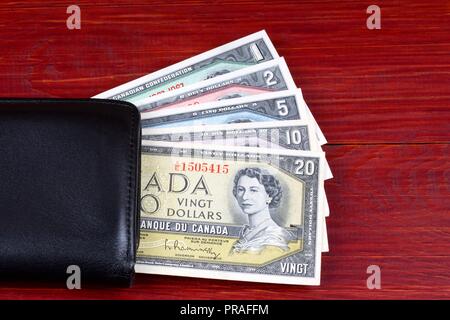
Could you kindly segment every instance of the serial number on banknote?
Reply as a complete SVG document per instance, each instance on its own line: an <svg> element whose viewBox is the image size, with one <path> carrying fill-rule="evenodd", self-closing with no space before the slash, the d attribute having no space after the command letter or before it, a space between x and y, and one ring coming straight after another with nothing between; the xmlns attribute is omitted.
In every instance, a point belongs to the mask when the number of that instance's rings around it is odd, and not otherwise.
<svg viewBox="0 0 450 320"><path fill-rule="evenodd" d="M177 161L175 164L175 171L182 172L205 172L223 174L227 174L229 171L229 165L227 164L213 164L205 162L181 162Z"/></svg>
<svg viewBox="0 0 450 320"><path fill-rule="evenodd" d="M181 83L174 84L167 88L167 91L163 89L163 90L158 91L150 95L151 97L162 94L167 93L165 92L176 90L185 87L185 85L182 81Z"/></svg>

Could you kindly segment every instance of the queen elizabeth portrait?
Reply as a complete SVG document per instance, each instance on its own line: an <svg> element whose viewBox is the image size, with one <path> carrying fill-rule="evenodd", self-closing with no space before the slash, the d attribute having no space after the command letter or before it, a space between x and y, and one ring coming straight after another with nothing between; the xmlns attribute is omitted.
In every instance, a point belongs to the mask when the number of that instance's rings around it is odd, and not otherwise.
<svg viewBox="0 0 450 320"><path fill-rule="evenodd" d="M294 235L274 222L271 216L269 209L278 208L282 198L282 189L279 181L272 175L258 168L245 168L238 171L234 180L233 194L242 211L248 218L248 225L244 225L240 233L240 238L233 246L232 253L259 253L269 246L275 247L285 251L289 249L288 246L289 241L294 239Z"/></svg>

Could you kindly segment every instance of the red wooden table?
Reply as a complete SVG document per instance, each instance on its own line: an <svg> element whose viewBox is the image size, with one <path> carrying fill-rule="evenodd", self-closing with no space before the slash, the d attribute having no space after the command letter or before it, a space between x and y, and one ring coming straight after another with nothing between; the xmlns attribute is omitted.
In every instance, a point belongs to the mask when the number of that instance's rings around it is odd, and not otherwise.
<svg viewBox="0 0 450 320"><path fill-rule="evenodd" d="M0 8L0 96L5 97L89 97L120 84L261 29L266 29L280 55L285 57L295 80L329 142L325 150L335 178L325 184L331 211L328 221L330 252L323 255L321 287L307 287L145 275L138 275L132 289L69 290L53 286L33 287L9 285L0 287L0 299L72 299L76 298L139 299L321 299L347 298L380 299L450 298L450 146L450 1L265 1L211 1L204 3L197 1L107 1L76 1L81 10L81 30L68 30L66 8L72 3L65 1L49 1L3 2ZM367 6L375 4L381 8L381 30L367 30ZM369 290L366 285L368 265L378 265L381 269L381 290Z"/></svg>

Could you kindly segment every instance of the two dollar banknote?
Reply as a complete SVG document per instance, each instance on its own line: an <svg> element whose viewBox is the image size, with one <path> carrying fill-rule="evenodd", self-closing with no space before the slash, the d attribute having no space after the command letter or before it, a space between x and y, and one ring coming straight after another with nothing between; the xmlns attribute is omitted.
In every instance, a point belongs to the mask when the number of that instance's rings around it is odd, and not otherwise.
<svg viewBox="0 0 450 320"><path fill-rule="evenodd" d="M333 177L321 147L327 141L294 82L284 59L280 57L266 33L261 31L211 50L114 88L94 97L129 101L137 106L141 113L142 138L141 179L141 234L136 271L146 273L248 281L316 285L320 284L321 253L328 251L326 224L329 209L324 189L324 181Z"/></svg>

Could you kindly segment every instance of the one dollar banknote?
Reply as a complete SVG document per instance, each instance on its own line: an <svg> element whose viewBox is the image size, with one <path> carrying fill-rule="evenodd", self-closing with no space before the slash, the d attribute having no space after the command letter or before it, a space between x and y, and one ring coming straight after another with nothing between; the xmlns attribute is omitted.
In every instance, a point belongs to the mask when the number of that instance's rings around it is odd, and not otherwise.
<svg viewBox="0 0 450 320"><path fill-rule="evenodd" d="M143 99L180 89L201 81L209 79L222 74L235 71L250 66L272 60L279 57L273 45L265 31L260 31L185 60L155 72L149 74L94 96L96 98L123 100L136 103Z"/></svg>

